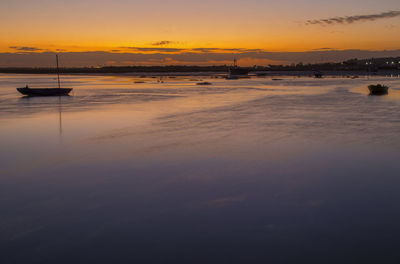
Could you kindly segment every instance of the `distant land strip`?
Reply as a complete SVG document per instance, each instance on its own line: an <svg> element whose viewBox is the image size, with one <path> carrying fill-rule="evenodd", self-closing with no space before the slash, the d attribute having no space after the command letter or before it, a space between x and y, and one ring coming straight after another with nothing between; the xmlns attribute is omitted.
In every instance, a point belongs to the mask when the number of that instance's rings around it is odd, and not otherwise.
<svg viewBox="0 0 400 264"><path fill-rule="evenodd" d="M387 57L389 58L357 59L353 59L337 63L329 62L325 63L307 64L302 63L286 65L271 65L265 66L243 67L255 72L260 71L362 71L375 72L381 70L390 70L396 73L400 73L400 57ZM208 73L212 72L219 73L228 73L230 66L226 65L218 66L199 66L169 65L167 66L115 66L93 67L65 67L60 69L60 72L66 74L101 74L146 73L202 73L200 72ZM53 67L0 67L0 73L40 74L53 74L57 73L57 69Z"/></svg>

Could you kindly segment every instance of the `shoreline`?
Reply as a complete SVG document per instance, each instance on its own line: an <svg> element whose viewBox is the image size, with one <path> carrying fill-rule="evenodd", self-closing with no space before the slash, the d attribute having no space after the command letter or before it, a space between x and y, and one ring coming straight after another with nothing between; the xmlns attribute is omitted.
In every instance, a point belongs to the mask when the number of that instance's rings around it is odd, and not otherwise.
<svg viewBox="0 0 400 264"><path fill-rule="evenodd" d="M210 71L176 72L172 71L160 72L109 72L71 72L67 71L60 74L65 76L68 75L75 76L79 75L92 76L125 76L141 78L157 77L202 76L207 76L215 78L223 78L229 75L227 72L215 71ZM356 71L320 71L323 73L323 77L342 77L346 78L371 77L375 76L382 77L400 77L400 70L387 70L385 71L374 72ZM238 76L241 78L260 78L280 76L283 77L314 77L313 71L252 71L248 75ZM41 71L2 71L0 68L0 74L18 74L22 75L26 74L39 75L43 75L56 74L56 72L50 71L43 72Z"/></svg>

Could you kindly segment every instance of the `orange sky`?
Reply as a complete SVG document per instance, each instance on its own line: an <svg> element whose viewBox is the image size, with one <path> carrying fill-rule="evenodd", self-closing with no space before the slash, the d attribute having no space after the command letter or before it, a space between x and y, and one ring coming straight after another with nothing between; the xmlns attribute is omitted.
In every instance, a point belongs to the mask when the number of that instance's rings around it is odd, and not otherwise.
<svg viewBox="0 0 400 264"><path fill-rule="evenodd" d="M249 0L245 2L237 0L212 0L195 1L171 0L167 2L160 0L137 1L133 0L79 0L62 1L58 0L2 0L0 12L0 52L18 52L14 47L25 47L36 48L38 52L49 51L103 51L134 52L126 47L153 47L188 49L203 48L238 49L258 49L277 52L294 51L308 51L324 48L338 49L391 50L400 49L400 16L369 18L362 18L352 23L314 24L306 24L310 20L366 15L374 15L397 10L399 0L387 0L377 1L365 0L325 2L314 0L282 1L262 0Z"/></svg>

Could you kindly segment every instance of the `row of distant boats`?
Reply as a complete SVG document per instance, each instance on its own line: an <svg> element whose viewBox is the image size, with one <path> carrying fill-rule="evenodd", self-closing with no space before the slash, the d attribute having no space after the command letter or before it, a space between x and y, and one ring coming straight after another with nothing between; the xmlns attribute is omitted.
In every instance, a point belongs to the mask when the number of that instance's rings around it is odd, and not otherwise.
<svg viewBox="0 0 400 264"><path fill-rule="evenodd" d="M69 95L73 88L61 88L60 79L60 73L59 68L58 55L56 55L57 74L58 84L58 88L32 88L27 85L21 88L17 88L17 91L26 96L65 96ZM242 78L248 76L249 72L249 68L243 68L238 66L236 58L235 57L233 66L229 68L229 74L225 79L237 79ZM375 85L369 85L368 88L371 95L379 95L388 94L389 87L381 84ZM323 75L322 72L317 71L313 73L315 78L322 78ZM208 82L203 82L201 83L197 83L197 85L212 85Z"/></svg>

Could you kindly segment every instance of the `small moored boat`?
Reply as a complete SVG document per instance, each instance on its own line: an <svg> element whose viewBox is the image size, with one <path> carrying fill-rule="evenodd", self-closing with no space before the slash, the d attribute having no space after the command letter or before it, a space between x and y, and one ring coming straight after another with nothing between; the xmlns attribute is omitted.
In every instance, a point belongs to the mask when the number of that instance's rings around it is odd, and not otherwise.
<svg viewBox="0 0 400 264"><path fill-rule="evenodd" d="M369 85L368 88L370 92L371 95L377 95L388 94L388 91L389 87L384 85L378 84L376 85Z"/></svg>
<svg viewBox="0 0 400 264"><path fill-rule="evenodd" d="M317 78L322 78L323 77L323 73L320 71L314 71L314 77Z"/></svg>
<svg viewBox="0 0 400 264"><path fill-rule="evenodd" d="M19 92L24 95L29 96L64 96L69 95L73 88L61 88L60 81L59 72L58 55L56 54L57 71L58 83L58 88L31 88L27 85L24 87L20 88L16 88L18 92Z"/></svg>
<svg viewBox="0 0 400 264"><path fill-rule="evenodd" d="M17 89L21 94L29 96L63 96L67 95L71 92L72 88L31 88L27 86L22 88L17 88Z"/></svg>
<svg viewBox="0 0 400 264"><path fill-rule="evenodd" d="M229 67L229 73L228 71L229 77L243 76L247 76L249 73L250 69L248 68L239 67L237 63L237 59L235 57L234 60L233 66ZM229 79L233 79L235 78L231 78Z"/></svg>
<svg viewBox="0 0 400 264"><path fill-rule="evenodd" d="M200 83L196 83L196 85L210 85L213 83L207 82L198 82Z"/></svg>

